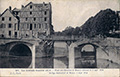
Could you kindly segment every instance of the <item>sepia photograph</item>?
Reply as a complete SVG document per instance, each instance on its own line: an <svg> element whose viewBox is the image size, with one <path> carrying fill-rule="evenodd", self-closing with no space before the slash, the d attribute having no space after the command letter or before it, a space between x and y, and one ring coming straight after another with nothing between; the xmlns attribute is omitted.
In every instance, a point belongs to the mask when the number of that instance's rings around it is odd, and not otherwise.
<svg viewBox="0 0 120 77"><path fill-rule="evenodd" d="M29 68L30 69L60 69L58 68L67 69L120 69L120 0L0 0L0 69L25 69Z"/></svg>

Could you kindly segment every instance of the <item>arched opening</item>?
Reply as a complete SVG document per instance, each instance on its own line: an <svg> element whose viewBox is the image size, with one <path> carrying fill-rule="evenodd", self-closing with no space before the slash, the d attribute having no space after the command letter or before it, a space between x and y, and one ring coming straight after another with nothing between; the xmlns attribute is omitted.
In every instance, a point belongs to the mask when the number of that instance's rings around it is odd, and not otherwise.
<svg viewBox="0 0 120 77"><path fill-rule="evenodd" d="M94 45L90 44L86 44L82 46L81 49L81 56L83 60L81 61L82 63L82 67L85 68L95 68L96 66L96 47L95 49Z"/></svg>
<svg viewBox="0 0 120 77"><path fill-rule="evenodd" d="M82 51L89 52L94 52L94 47L93 46L88 44L89 45L85 45L83 46L81 51L84 52Z"/></svg>
<svg viewBox="0 0 120 77"><path fill-rule="evenodd" d="M10 50L9 55L9 60L12 68L28 68L30 65L32 61L32 53L30 49L27 45L22 44L18 44L16 45Z"/></svg>
<svg viewBox="0 0 120 77"><path fill-rule="evenodd" d="M75 68L96 68L97 67L96 58L96 51L97 45L90 43L86 43L78 45L78 47L75 47Z"/></svg>

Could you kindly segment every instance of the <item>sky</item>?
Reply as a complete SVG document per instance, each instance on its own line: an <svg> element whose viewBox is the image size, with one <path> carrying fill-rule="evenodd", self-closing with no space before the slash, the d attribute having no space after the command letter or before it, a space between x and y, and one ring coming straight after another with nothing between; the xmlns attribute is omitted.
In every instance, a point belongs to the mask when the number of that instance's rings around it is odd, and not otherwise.
<svg viewBox="0 0 120 77"><path fill-rule="evenodd" d="M83 25L88 19L89 18L92 16L93 16L99 12L100 10L104 10L108 8L109 8L115 11L119 11L120 10L119 7L119 2L120 0L0 0L0 13L1 13L7 8L10 6L12 6L12 9L15 8L15 7L20 9L21 7L21 5L25 5L32 1L34 3L41 3L45 2L46 3L50 2L52 6L52 24L54 28L55 31L61 31L65 29L66 27L70 26L75 27L79 26L79 27Z"/></svg>

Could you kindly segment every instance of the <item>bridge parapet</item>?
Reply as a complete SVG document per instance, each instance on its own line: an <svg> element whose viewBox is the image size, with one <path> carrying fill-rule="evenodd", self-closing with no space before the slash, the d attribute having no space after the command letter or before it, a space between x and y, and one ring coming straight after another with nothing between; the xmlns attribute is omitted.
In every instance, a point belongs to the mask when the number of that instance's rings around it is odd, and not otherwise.
<svg viewBox="0 0 120 77"><path fill-rule="evenodd" d="M51 36L43 38L42 37L43 40L54 41L75 41L80 39L82 37L69 36Z"/></svg>
<svg viewBox="0 0 120 77"><path fill-rule="evenodd" d="M0 39L0 44L4 44L3 45L7 43L14 42L25 42L30 44L39 45L37 44L43 40L40 39L20 39L14 38L16 39L10 38L6 38L4 39Z"/></svg>

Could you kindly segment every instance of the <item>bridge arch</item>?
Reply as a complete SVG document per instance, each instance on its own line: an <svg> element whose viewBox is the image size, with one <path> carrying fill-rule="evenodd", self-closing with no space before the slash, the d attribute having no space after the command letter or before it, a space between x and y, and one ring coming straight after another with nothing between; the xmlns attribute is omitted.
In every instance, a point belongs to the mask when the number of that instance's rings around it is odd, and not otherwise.
<svg viewBox="0 0 120 77"><path fill-rule="evenodd" d="M7 53L8 51L9 61L11 65L10 67L15 68L29 68L34 67L35 62L34 64L35 60L35 45L28 42L20 41L11 41L13 42L8 42L4 45L6 45Z"/></svg>
<svg viewBox="0 0 120 77"><path fill-rule="evenodd" d="M95 49L99 47L98 44L94 43L91 43L90 42L86 43L78 44L77 46L82 48L86 47L84 48L89 47L91 47L89 48Z"/></svg>
<svg viewBox="0 0 120 77"><path fill-rule="evenodd" d="M81 60L85 60L87 58L82 58L85 57L90 54L93 58L94 55L95 61L95 68L97 64L96 61L97 63L96 58L96 51L99 46L99 44L93 42L87 41L83 41L85 42L76 42L71 44L69 48L69 64L73 63L71 64L73 65L69 65L69 68L80 68L82 67L78 64L81 64L77 62L81 62ZM76 66L76 62L77 64L80 66ZM76 50L77 48L77 52ZM90 68L92 68L91 66ZM88 47L90 48L87 48Z"/></svg>
<svg viewBox="0 0 120 77"><path fill-rule="evenodd" d="M16 44L9 52L9 60L13 68L25 68L29 67L32 61L32 51L31 50L27 45L23 44Z"/></svg>
<svg viewBox="0 0 120 77"><path fill-rule="evenodd" d="M96 57L97 53L96 55L96 50L98 46L92 43L84 43L80 45L78 45L77 53L81 54L79 55L75 55L75 59L76 63L78 62L79 64L75 64L75 67L78 68L82 67L83 68L93 68L97 67L97 61ZM80 61L76 59L76 56L80 56L80 59L83 59L81 60ZM76 50L75 49L75 51L76 51Z"/></svg>
<svg viewBox="0 0 120 77"><path fill-rule="evenodd" d="M13 46L9 52L10 55L23 56L28 56L32 55L32 52L30 48L26 45L21 43L22 44L17 44Z"/></svg>

